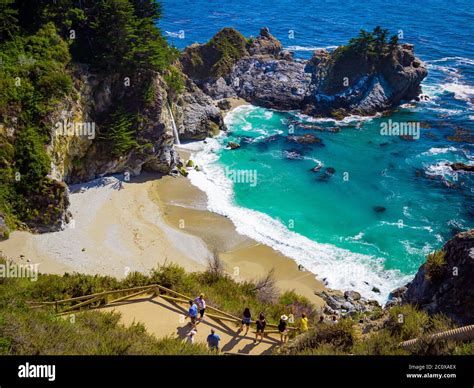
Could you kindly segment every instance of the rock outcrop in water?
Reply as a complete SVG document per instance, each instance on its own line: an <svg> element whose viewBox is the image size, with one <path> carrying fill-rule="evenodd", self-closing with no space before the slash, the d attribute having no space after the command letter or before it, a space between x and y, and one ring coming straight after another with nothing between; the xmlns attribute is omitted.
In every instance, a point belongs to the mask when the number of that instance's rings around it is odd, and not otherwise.
<svg viewBox="0 0 474 388"><path fill-rule="evenodd" d="M349 114L367 115L386 110L397 105L402 101L415 99L421 93L420 84L427 75L427 71L422 62L415 57L412 45L404 44L400 45L393 41L389 44L384 41L373 49L366 46L363 40L355 40L346 46L342 46L331 52L324 50L316 50L309 61L293 59L291 54L282 50L281 43L264 27L256 39L247 41L241 34L230 28L222 29L208 44L200 45L196 44L185 49L181 59L184 72L209 95L216 100L231 97L240 97L253 104L269 108L284 110L299 109L309 115L343 117Z"/></svg>
<svg viewBox="0 0 474 388"><path fill-rule="evenodd" d="M434 269L429 260L419 268L414 280L400 290L396 290L391 294L401 299L402 303L409 303L415 305L431 314L443 313L459 324L465 325L474 323L474 229L458 234L444 245L439 256L441 259Z"/></svg>

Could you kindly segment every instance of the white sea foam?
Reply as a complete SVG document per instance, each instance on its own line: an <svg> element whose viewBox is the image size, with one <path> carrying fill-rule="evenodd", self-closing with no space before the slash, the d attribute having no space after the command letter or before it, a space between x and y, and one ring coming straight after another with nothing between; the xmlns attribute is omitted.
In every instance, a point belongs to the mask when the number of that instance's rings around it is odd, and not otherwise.
<svg viewBox="0 0 474 388"><path fill-rule="evenodd" d="M474 87L470 85L465 84L458 82L450 82L452 83L447 83L440 85L441 90L445 92L453 93L455 98L459 100L462 100L470 102L474 99Z"/></svg>
<svg viewBox="0 0 474 388"><path fill-rule="evenodd" d="M227 178L223 167L216 163L218 156L214 151L221 146L217 139L208 139L207 144L201 143L203 149L192 156L196 163L203 167L202 171L190 171L189 180L208 195L208 210L228 217L235 225L237 231L275 249L292 258L298 263L317 275L321 279L325 279L330 287L346 290L355 289L368 297L385 302L390 291L397 287L406 283L411 278L395 270L385 270L383 259L356 253L327 244L322 244L311 240L289 229L282 223L263 213L234 205L234 194L232 182ZM374 286L382 292L378 293L372 291Z"/></svg>
<svg viewBox="0 0 474 388"><path fill-rule="evenodd" d="M422 153L422 155L428 156L429 155L434 155L445 154L449 152L456 152L457 150L456 148L451 146L452 147L433 147L431 148L427 151Z"/></svg>
<svg viewBox="0 0 474 388"><path fill-rule="evenodd" d="M449 61L453 61L459 64L470 65L474 65L474 61L473 59L462 57L456 56L454 57L445 57L435 60L429 60L425 62L430 63L440 63Z"/></svg>
<svg viewBox="0 0 474 388"><path fill-rule="evenodd" d="M336 49L339 46L330 45L332 46L320 47L303 46L295 45L294 45L284 48L284 50L293 51L314 51L323 49L330 50L328 51Z"/></svg>
<svg viewBox="0 0 474 388"><path fill-rule="evenodd" d="M401 241L402 244L407 253L411 255L427 256L429 253L433 251L433 247L429 244L426 244L421 248L414 247L410 242L405 240L406 241Z"/></svg>
<svg viewBox="0 0 474 388"><path fill-rule="evenodd" d="M429 226L416 226L408 225L404 223L392 222L385 221L381 221L379 224L379 225L386 226L391 226L399 228L406 228L416 230L425 230L431 233L433 232L433 229Z"/></svg>
<svg viewBox="0 0 474 388"><path fill-rule="evenodd" d="M273 111L269 110L268 110L264 112L264 115L266 119L271 119L273 116Z"/></svg>
<svg viewBox="0 0 474 388"><path fill-rule="evenodd" d="M246 121L245 118L245 114L259 109L261 108L251 105L242 105L237 107L225 115L224 122L227 126L235 125L239 123L240 122Z"/></svg>
<svg viewBox="0 0 474 388"><path fill-rule="evenodd" d="M182 32L177 32L165 31L165 35L169 37L177 38L181 36L182 36Z"/></svg>
<svg viewBox="0 0 474 388"><path fill-rule="evenodd" d="M426 174L430 176L438 176L444 178L453 178L455 174L455 173L450 166L449 162L445 160L441 161L438 161L437 163L426 166L425 169Z"/></svg>
<svg viewBox="0 0 474 388"><path fill-rule="evenodd" d="M371 116L349 115L341 120L338 120L334 118L326 117L315 117L309 116L297 111L293 111L289 113L291 113L300 120L312 123L332 123L336 125L346 125L354 123L369 122L376 118L381 117L381 112Z"/></svg>

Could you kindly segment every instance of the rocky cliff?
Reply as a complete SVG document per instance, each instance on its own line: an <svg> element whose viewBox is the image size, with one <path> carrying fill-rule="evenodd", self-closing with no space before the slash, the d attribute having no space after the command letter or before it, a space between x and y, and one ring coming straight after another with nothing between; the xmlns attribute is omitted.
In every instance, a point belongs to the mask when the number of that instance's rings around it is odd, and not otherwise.
<svg viewBox="0 0 474 388"><path fill-rule="evenodd" d="M172 131L172 120L174 119L181 139L202 139L215 134L225 127L219 110L215 107L211 99L207 96L189 80L186 81L184 90L179 93L172 91L159 73L155 73L143 80L137 80L137 87L125 88L121 86L121 80L111 78L99 80L95 74L82 74L81 90L79 94L85 103L79 103L72 107L72 116L81 116L83 121L95 120L97 131L96 138L72 136L69 141L60 136L62 146L57 146L58 140L53 141L52 150L56 151L53 159L58 162L53 166L53 170L66 172L58 177L70 182L85 181L110 174L128 172L132 175L137 175L143 170L153 171L167 174L173 170L179 162L179 157L173 146L175 140ZM110 152L110 144L104 141L102 134L107 131L107 117L118 101L126 101L129 107L139 100L137 95L146 88L151 90L150 96L143 105L133 108L139 111L141 120L136 132L137 146L117 156ZM151 85L144 84L151 78Z"/></svg>
<svg viewBox="0 0 474 388"><path fill-rule="evenodd" d="M184 52L181 59L184 72L212 98L219 99L238 96L256 105L282 110L299 109L308 114L318 116L358 114L367 115L386 110L397 105L402 101L415 99L421 93L420 84L427 75L427 71L422 62L416 58L411 45L389 44L383 41L371 51L361 42L353 42L346 46L342 46L332 52L317 50L309 61L293 59L291 53L282 50L282 44L264 27L256 39L247 40L234 29L222 29L208 44L190 46Z"/></svg>
<svg viewBox="0 0 474 388"><path fill-rule="evenodd" d="M474 277L474 229L466 232L459 233L445 244L440 252L428 256L427 262L420 267L413 281L401 289L395 290L392 294L400 298L402 302L416 305L430 314L443 313L459 324L465 325L474 323L474 288L472 284Z"/></svg>

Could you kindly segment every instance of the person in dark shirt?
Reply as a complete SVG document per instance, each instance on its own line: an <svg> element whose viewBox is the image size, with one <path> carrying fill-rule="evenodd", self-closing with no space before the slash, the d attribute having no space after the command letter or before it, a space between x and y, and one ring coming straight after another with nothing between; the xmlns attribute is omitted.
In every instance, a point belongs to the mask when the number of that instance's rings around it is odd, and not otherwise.
<svg viewBox="0 0 474 388"><path fill-rule="evenodd" d="M254 343L257 343L257 340L260 335L260 342L263 340L264 332L266 326L266 322L265 317L263 314L264 313L260 313L259 317L256 322L256 334L255 338Z"/></svg>
<svg viewBox="0 0 474 388"><path fill-rule="evenodd" d="M281 338L281 342L282 344L288 341L288 331L287 324L288 318L286 315L282 315L278 326L278 329L280 333Z"/></svg>
<svg viewBox="0 0 474 388"><path fill-rule="evenodd" d="M242 317L242 323L240 328L238 332L239 333L244 330L244 326L246 326L246 331L244 335L246 336L248 333L251 321L251 315L249 307L245 308Z"/></svg>

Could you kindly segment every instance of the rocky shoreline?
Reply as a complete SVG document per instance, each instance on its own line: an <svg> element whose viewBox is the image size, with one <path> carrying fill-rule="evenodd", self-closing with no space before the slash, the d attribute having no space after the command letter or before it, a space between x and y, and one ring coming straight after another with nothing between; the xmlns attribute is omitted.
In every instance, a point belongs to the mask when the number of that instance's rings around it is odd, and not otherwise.
<svg viewBox="0 0 474 388"><path fill-rule="evenodd" d="M233 97L239 97L255 105L280 110L300 110L304 113L315 116L343 117L350 114L369 115L390 109L405 101L416 99L421 92L420 84L427 74L425 66L414 54L413 46L408 44L390 46L382 41L383 50L375 54L367 53L362 44L354 43L340 47L332 52L325 50L316 50L310 60L294 59L292 53L282 49L282 45L270 32L268 28L263 28L253 41L249 41L237 31L229 28L224 28L206 44L190 46L184 50L181 60L183 70L204 92L215 100Z"/></svg>

